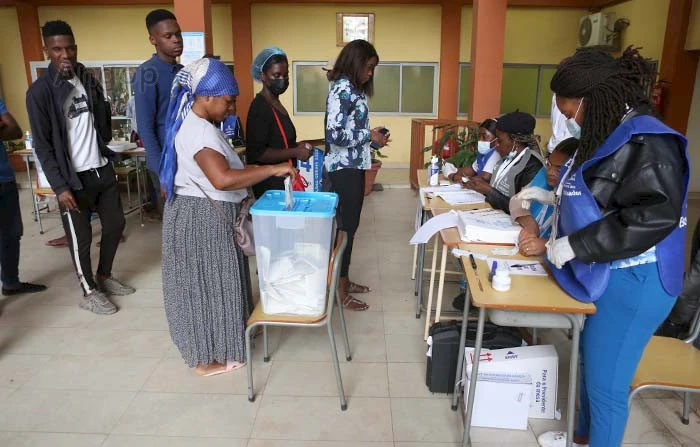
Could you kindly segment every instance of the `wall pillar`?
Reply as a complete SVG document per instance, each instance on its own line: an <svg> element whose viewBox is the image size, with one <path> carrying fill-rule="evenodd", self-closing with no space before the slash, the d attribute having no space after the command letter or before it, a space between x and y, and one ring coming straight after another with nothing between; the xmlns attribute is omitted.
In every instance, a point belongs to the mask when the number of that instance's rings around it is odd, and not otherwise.
<svg viewBox="0 0 700 447"><path fill-rule="evenodd" d="M204 32L205 40L205 54L213 54L213 42L211 12L211 0L174 0L174 7L177 20L183 32Z"/></svg>
<svg viewBox="0 0 700 447"><path fill-rule="evenodd" d="M249 68L251 67L253 59L252 51L251 0L232 0L232 26L234 69L236 78L239 85L239 95L237 99L237 115L240 117L241 123L245 128L249 108L254 96L254 87Z"/></svg>
<svg viewBox="0 0 700 447"><path fill-rule="evenodd" d="M26 75L28 86L32 83L30 64L31 61L41 61L45 59L43 51L43 41L41 35L37 6L24 3L18 3L16 9L25 66Z"/></svg>
<svg viewBox="0 0 700 447"><path fill-rule="evenodd" d="M457 119L459 91L459 62L460 50L461 2L457 0L445 0L442 5L441 36L440 65L440 78L439 89L438 118L452 120Z"/></svg>
<svg viewBox="0 0 700 447"><path fill-rule="evenodd" d="M469 119L475 121L480 121L497 116L500 112L501 90L503 71L506 12L507 0L474 0L473 7L472 41L471 56L470 83L471 102L469 110Z"/></svg>

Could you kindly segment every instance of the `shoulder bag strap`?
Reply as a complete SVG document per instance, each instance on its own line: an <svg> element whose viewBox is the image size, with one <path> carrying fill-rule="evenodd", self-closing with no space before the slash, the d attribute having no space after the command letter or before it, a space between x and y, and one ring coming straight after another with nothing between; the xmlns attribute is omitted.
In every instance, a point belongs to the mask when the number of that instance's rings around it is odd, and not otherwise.
<svg viewBox="0 0 700 447"><path fill-rule="evenodd" d="M209 201L220 216L226 221L235 229L235 225L233 221L227 217L221 205L210 197L197 182L190 178L190 180L205 196Z"/></svg>

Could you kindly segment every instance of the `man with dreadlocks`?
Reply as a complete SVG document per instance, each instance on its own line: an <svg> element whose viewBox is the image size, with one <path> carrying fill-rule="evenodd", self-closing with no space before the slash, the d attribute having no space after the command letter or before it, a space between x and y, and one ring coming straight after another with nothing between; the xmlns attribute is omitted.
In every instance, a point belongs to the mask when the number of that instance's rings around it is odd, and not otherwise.
<svg viewBox="0 0 700 447"><path fill-rule="evenodd" d="M578 300L596 303L596 313L587 319L581 340L580 414L573 442L598 447L619 446L622 442L628 415L629 386L647 343L658 326L671 310L682 287L689 165L685 138L654 117L644 90L654 75L650 63L629 47L617 60L601 50L580 50L560 64L550 86L557 96L557 106L567 118L567 126L574 137L580 137L580 145L562 178L555 194L536 188L522 190L520 198L557 203L553 228L547 247L547 257L555 277L561 287ZM547 432L538 438L541 446L565 446L567 435L561 432Z"/></svg>

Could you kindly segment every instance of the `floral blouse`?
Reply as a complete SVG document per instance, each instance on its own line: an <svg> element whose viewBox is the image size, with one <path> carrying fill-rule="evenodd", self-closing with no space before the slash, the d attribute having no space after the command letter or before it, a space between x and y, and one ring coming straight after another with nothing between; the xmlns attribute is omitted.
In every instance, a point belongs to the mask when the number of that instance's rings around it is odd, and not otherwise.
<svg viewBox="0 0 700 447"><path fill-rule="evenodd" d="M343 77L331 84L327 102L325 137L330 147L324 159L324 163L328 172L332 172L347 168L360 169L366 170L371 168L370 142L371 142L368 113L369 111L365 94L354 87L347 78Z"/></svg>

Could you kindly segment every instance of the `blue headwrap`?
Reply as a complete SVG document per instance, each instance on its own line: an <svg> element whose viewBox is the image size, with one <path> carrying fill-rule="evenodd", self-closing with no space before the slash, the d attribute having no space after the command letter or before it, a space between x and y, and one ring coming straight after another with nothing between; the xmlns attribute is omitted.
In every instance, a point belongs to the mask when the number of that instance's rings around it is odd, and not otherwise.
<svg viewBox="0 0 700 447"><path fill-rule="evenodd" d="M171 95L166 117L166 136L160 163L159 175L161 184L167 193L168 200L172 200L174 188L174 180L177 169L177 156L175 148L175 137L188 113L190 112L195 96L237 96L239 92L237 81L228 67L216 59L204 58L191 63L179 71L174 80L171 89Z"/></svg>
<svg viewBox="0 0 700 447"><path fill-rule="evenodd" d="M251 75L254 80L261 82L261 76L263 72L263 67L271 57L280 55L286 57L286 53L279 48L275 47L270 47L262 50L255 58L251 66Z"/></svg>

